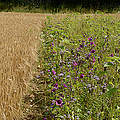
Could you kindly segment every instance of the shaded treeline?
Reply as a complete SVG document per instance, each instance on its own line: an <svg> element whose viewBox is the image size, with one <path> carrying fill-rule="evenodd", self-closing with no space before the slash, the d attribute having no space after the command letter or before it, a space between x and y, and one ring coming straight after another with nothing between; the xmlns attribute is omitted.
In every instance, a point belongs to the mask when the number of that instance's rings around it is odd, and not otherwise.
<svg viewBox="0 0 120 120"><path fill-rule="evenodd" d="M98 10L96 9L103 10L105 9L112 10L115 8L119 8L120 6L120 0L0 0L1 5L0 6L1 11L3 9L12 9L13 7L20 6L26 6L30 9L35 8L40 8L42 6L43 9L60 10L60 9L67 8L71 10L74 9L79 8L85 8L89 10L89 9ZM78 10L80 9L76 9Z"/></svg>

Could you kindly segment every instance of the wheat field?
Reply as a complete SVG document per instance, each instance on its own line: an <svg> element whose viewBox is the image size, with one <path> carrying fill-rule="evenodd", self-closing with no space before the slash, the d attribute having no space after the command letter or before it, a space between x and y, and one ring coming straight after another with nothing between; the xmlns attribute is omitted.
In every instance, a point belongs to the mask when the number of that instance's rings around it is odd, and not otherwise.
<svg viewBox="0 0 120 120"><path fill-rule="evenodd" d="M23 95L27 92L27 87L29 83L29 80L32 79L34 68L36 64L37 58L37 47L39 43L41 27L42 28L44 24L44 21L47 15L45 14L41 14L43 15L36 13L37 14L29 13L17 13L1 12L0 15L0 120L19 120L22 115L22 112L20 108L21 104L21 99Z"/></svg>

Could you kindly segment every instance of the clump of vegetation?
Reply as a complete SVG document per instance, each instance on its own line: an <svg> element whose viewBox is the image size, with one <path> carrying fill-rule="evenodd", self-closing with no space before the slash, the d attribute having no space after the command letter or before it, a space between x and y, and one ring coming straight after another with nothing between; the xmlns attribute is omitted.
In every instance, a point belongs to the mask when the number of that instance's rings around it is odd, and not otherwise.
<svg viewBox="0 0 120 120"><path fill-rule="evenodd" d="M48 18L48 21L42 35L44 39L42 46L43 48L43 67L44 79L46 83L45 92L46 99L42 102L45 103L38 106L42 106L42 117L38 117L45 120L50 119L57 119L55 120L64 119L73 119L77 120L88 119L115 120L113 119L118 120L120 116L120 64L120 28L120 20L114 17L110 16L91 16L87 15L87 16L72 15L59 20L52 18ZM40 77L35 79L39 82Z"/></svg>

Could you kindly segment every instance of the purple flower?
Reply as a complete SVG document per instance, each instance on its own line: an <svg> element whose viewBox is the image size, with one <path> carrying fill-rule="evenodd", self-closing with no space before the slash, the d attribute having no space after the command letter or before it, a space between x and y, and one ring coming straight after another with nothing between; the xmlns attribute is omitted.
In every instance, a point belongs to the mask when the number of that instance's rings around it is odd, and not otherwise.
<svg viewBox="0 0 120 120"><path fill-rule="evenodd" d="M87 88L91 88L91 84L89 84L88 83Z"/></svg>
<svg viewBox="0 0 120 120"><path fill-rule="evenodd" d="M91 52L91 53L95 53L96 50L92 49Z"/></svg>
<svg viewBox="0 0 120 120"><path fill-rule="evenodd" d="M52 89L52 92L55 92L55 89Z"/></svg>
<svg viewBox="0 0 120 120"><path fill-rule="evenodd" d="M56 73L53 69L52 72L54 76Z"/></svg>
<svg viewBox="0 0 120 120"><path fill-rule="evenodd" d="M75 66L77 66L77 63L75 62L72 64Z"/></svg>
<svg viewBox="0 0 120 120"><path fill-rule="evenodd" d="M90 70L93 71L93 68Z"/></svg>
<svg viewBox="0 0 120 120"><path fill-rule="evenodd" d="M109 56L112 57L114 56L113 53Z"/></svg>
<svg viewBox="0 0 120 120"><path fill-rule="evenodd" d="M75 77L75 81L76 80L80 77ZM77 72L77 71L76 70L76 72Z"/></svg>
<svg viewBox="0 0 120 120"><path fill-rule="evenodd" d="M63 76L65 75L62 73L61 72L58 76L62 77Z"/></svg>
<svg viewBox="0 0 120 120"><path fill-rule="evenodd" d="M62 104L62 100L60 99L58 100L56 100L56 104L57 106L61 106Z"/></svg>
<svg viewBox="0 0 120 120"><path fill-rule="evenodd" d="M47 71L50 72L50 70Z"/></svg>
<svg viewBox="0 0 120 120"><path fill-rule="evenodd" d="M82 74L81 73L80 78L83 78L84 76L84 74Z"/></svg>
<svg viewBox="0 0 120 120"><path fill-rule="evenodd" d="M43 120L47 120L47 118L43 118Z"/></svg>
<svg viewBox="0 0 120 120"><path fill-rule="evenodd" d="M103 93L104 92L100 92L99 95L102 95Z"/></svg>
<svg viewBox="0 0 120 120"><path fill-rule="evenodd" d="M86 41L82 40L83 43Z"/></svg>
<svg viewBox="0 0 120 120"><path fill-rule="evenodd" d="M57 52L53 51L53 55L54 54Z"/></svg>
<svg viewBox="0 0 120 120"><path fill-rule="evenodd" d="M68 87L64 84L62 85L66 88Z"/></svg>
<svg viewBox="0 0 120 120"><path fill-rule="evenodd" d="M64 97L64 95L60 94L58 94L62 97Z"/></svg>
<svg viewBox="0 0 120 120"><path fill-rule="evenodd" d="M92 39L93 38L89 37L88 40L91 41Z"/></svg>
<svg viewBox="0 0 120 120"><path fill-rule="evenodd" d="M92 45L96 46L94 42L90 42L90 45Z"/></svg>
<svg viewBox="0 0 120 120"><path fill-rule="evenodd" d="M89 53L88 56L89 58L91 55L91 53Z"/></svg>
<svg viewBox="0 0 120 120"><path fill-rule="evenodd" d="M79 49L84 47L82 46L84 45L81 45L80 44Z"/></svg>
<svg viewBox="0 0 120 120"><path fill-rule="evenodd" d="M94 43L95 42L90 42L90 45L93 45Z"/></svg>
<svg viewBox="0 0 120 120"><path fill-rule="evenodd" d="M67 78L71 77L69 76L71 75L67 75Z"/></svg>
<svg viewBox="0 0 120 120"><path fill-rule="evenodd" d="M100 80L98 76L94 76L94 79L99 80Z"/></svg>
<svg viewBox="0 0 120 120"><path fill-rule="evenodd" d="M95 58L93 56L93 65L95 62Z"/></svg>
<svg viewBox="0 0 120 120"><path fill-rule="evenodd" d="M87 111L88 114L90 114L90 111Z"/></svg>
<svg viewBox="0 0 120 120"><path fill-rule="evenodd" d="M37 75L36 78L39 79L40 77L41 76Z"/></svg>
<svg viewBox="0 0 120 120"><path fill-rule="evenodd" d="M54 84L54 86L57 90L58 88L58 83Z"/></svg>
<svg viewBox="0 0 120 120"><path fill-rule="evenodd" d="M52 46L54 46L54 43L52 41Z"/></svg>

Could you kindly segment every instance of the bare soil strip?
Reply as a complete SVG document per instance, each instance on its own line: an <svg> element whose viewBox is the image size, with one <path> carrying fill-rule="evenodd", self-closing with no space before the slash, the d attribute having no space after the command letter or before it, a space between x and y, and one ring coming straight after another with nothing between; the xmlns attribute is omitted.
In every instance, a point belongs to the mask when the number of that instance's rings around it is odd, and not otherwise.
<svg viewBox="0 0 120 120"><path fill-rule="evenodd" d="M40 33L41 29L44 24L45 19L47 15L48 14L28 13L9 13L1 12L0 15L0 120L18 120L20 117L22 113L20 107L20 105L21 97L26 93L27 89L27 83L28 85L30 79L32 79L33 69L35 65L37 59L37 55L36 53L38 42L40 38Z"/></svg>

